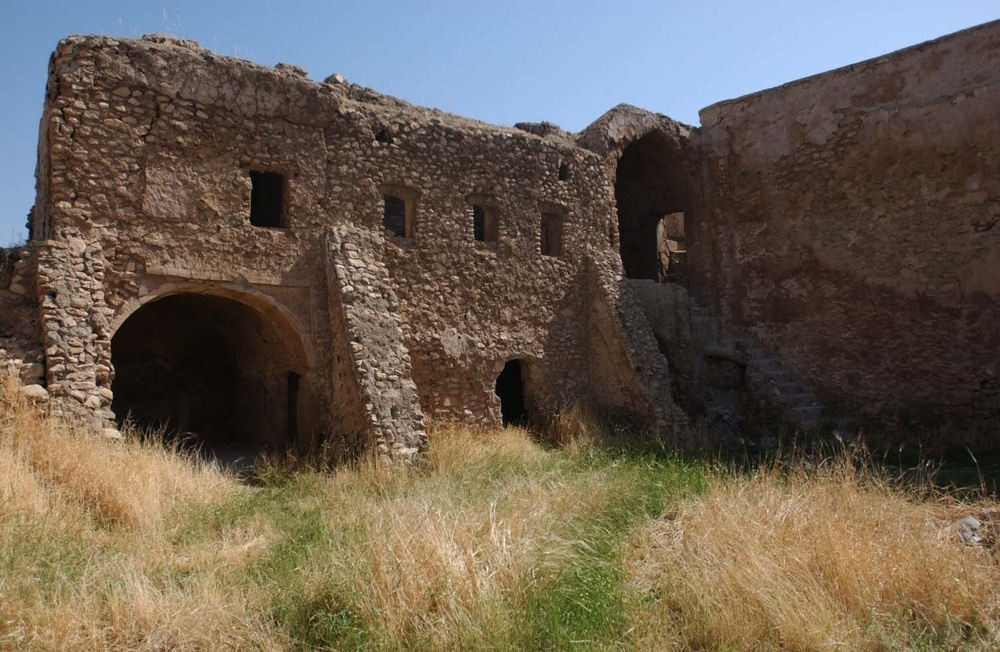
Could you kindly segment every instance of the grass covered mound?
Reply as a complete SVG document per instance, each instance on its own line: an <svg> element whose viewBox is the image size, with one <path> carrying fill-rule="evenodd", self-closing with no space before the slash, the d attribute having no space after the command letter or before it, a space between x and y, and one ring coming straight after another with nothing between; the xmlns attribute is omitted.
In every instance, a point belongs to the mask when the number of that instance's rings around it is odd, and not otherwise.
<svg viewBox="0 0 1000 652"><path fill-rule="evenodd" d="M951 520L988 504L965 505L900 488L848 457L806 468L775 464L741 472L719 463L648 452L623 452L600 445L602 432L586 415L571 413L552 426L557 448L542 445L520 429L478 430L438 424L431 429L431 452L419 468L393 468L365 463L320 472L282 460L265 465L252 486L190 455L127 435L124 443L103 439L84 424L56 418L25 403L12 379L0 386L0 648L41 650L564 649L762 648L809 649L996 648L999 575L993 552L961 545L946 533Z"/></svg>

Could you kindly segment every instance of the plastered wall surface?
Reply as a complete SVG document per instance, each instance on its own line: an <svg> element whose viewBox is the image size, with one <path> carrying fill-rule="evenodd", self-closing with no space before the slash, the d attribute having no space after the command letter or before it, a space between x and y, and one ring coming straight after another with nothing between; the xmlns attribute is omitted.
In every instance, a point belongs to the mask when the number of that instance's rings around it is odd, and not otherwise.
<svg viewBox="0 0 1000 652"><path fill-rule="evenodd" d="M755 335L841 410L880 422L897 417L924 423L969 421L980 424L982 436L995 438L1000 405L997 394L1000 352L1000 164L997 113L1000 96L1000 24L993 23L880 58L703 109L699 146L703 160L707 226L720 247L713 281L726 321Z"/></svg>

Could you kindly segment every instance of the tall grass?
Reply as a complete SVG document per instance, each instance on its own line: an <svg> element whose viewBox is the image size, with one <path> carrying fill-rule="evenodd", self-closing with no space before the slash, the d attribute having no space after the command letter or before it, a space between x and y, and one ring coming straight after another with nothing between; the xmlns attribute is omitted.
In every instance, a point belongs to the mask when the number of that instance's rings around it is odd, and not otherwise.
<svg viewBox="0 0 1000 652"><path fill-rule="evenodd" d="M0 646L10 649L156 649L181 643L208 648L219 642L248 634L228 611L234 600L210 572L182 586L162 578L161 569L172 564L171 552L164 542L169 535L170 515L178 506L206 505L238 493L243 489L217 469L151 443L132 442L125 444L103 438L95 425L56 416L24 402L15 378L0 378Z"/></svg>
<svg viewBox="0 0 1000 652"><path fill-rule="evenodd" d="M703 496L671 508L669 515L646 525L634 538L629 561L634 589L647 600L639 618L641 635L649 642L667 631L672 639L700 649L743 649L760 646L794 650L837 649L996 649L998 642L997 618L1000 613L1000 574L993 552L960 545L947 525L970 509L944 497L927 501L928 486L900 486L873 469L865 460L846 452L817 466L797 467L776 463L746 474L719 470Z"/></svg>
<svg viewBox="0 0 1000 652"><path fill-rule="evenodd" d="M432 425L430 452L422 464L404 469L365 462L331 468L322 463L267 463L252 486L194 457L127 434L124 443L103 439L93 426L50 414L22 401L15 382L3 380L0 397L0 648L42 650L540 649L786 648L797 649L982 645L995 641L997 574L991 553L963 547L942 533L958 507L908 494L847 462L807 472L775 467L742 474L661 453L611 451L602 442L621 443L628 435L579 410L562 415L540 443L525 430Z"/></svg>
<svg viewBox="0 0 1000 652"><path fill-rule="evenodd" d="M56 416L30 406L19 392L17 379L5 374L0 380L0 468L5 469L0 486L4 502L37 512L64 511L67 501L102 523L147 528L158 527L173 504L207 502L233 488L233 482L216 469L154 443L134 441L127 445L103 438L97 425Z"/></svg>

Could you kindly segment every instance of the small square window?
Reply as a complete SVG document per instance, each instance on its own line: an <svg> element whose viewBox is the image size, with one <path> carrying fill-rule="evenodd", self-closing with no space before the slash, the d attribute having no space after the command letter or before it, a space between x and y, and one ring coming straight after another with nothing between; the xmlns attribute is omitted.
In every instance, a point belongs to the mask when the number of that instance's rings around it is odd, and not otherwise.
<svg viewBox="0 0 1000 652"><path fill-rule="evenodd" d="M475 204L472 205L474 239L479 242L496 243L498 240L498 226L497 211L494 207Z"/></svg>
<svg viewBox="0 0 1000 652"><path fill-rule="evenodd" d="M285 197L287 184L285 178L280 174L272 172L264 172L250 171L251 186L250 223L254 226L269 228L286 228L285 211Z"/></svg>
<svg viewBox="0 0 1000 652"><path fill-rule="evenodd" d="M547 256L559 256L562 252L562 224L563 220L562 216L549 213L543 213L541 217L541 254Z"/></svg>

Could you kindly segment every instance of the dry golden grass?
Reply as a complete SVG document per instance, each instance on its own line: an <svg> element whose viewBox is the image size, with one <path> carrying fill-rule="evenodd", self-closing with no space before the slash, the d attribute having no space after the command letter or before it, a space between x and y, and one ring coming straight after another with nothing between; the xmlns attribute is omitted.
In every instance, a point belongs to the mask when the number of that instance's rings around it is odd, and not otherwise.
<svg viewBox="0 0 1000 652"><path fill-rule="evenodd" d="M602 438L604 431L596 415L589 409L581 405L575 405L568 409L560 412L551 420L546 429L547 440L570 454L577 454L581 451L597 444Z"/></svg>
<svg viewBox="0 0 1000 652"><path fill-rule="evenodd" d="M480 427L476 428L453 423L436 423L431 426L429 433L430 448L425 464L436 473L446 473L499 459L505 462L524 466L545 464L552 457L533 440L528 431L520 428L501 429Z"/></svg>
<svg viewBox="0 0 1000 652"><path fill-rule="evenodd" d="M772 468L746 475L709 471L706 464L601 451L602 425L582 409L565 413L546 436L559 450L540 445L524 430L433 425L430 451L423 464L409 469L363 462L326 472L271 469L254 488L190 456L128 435L124 443L103 439L87 424L54 416L25 403L12 379L0 385L0 650L168 650L411 649L686 648L887 649L941 645L990 647L995 640L999 573L988 552L963 547L940 533L944 525L963 513L956 504L925 501L894 488L846 462L809 473ZM665 505L670 518L651 518Z"/></svg>
<svg viewBox="0 0 1000 652"><path fill-rule="evenodd" d="M244 490L217 469L156 445L135 441L124 443L102 438L92 425L50 414L25 403L13 378L4 377L0 391L0 646L9 649L212 649L228 638L247 638L232 603L238 600L210 573L181 588L158 577L158 571L170 564L165 532L170 511L177 505L203 506Z"/></svg>
<svg viewBox="0 0 1000 652"><path fill-rule="evenodd" d="M441 423L430 430L431 448L425 470L403 471L372 465L338 472L323 489L323 504L328 526L361 532L359 545L338 547L333 555L316 561L306 574L313 593L349 595L363 622L376 623L380 638L400 642L433 639L437 647L461 647L463 642L488 640L492 632L516 626L517 613L501 603L516 602L530 584L555 573L576 542L567 531L566 524L590 517L603 506L608 491L600 473L570 479L551 466L554 456L535 443L523 429L473 429ZM493 490L482 490L487 474L498 474Z"/></svg>
<svg viewBox="0 0 1000 652"><path fill-rule="evenodd" d="M637 635L645 646L657 647L665 637L698 649L748 649L762 646L793 650L848 649L898 649L909 645L994 649L998 646L997 618L1000 607L1000 570L992 552L963 546L950 536L949 523L966 513L952 502L929 503L876 477L846 455L819 469L791 471L776 465L745 475L719 473L704 494L645 527L634 539L628 562L637 592L650 599L640 616Z"/></svg>
<svg viewBox="0 0 1000 652"><path fill-rule="evenodd" d="M8 375L0 380L0 464L13 471L0 480L0 494L33 504L35 509L42 507L42 484L52 490L44 492L51 497L68 496L98 519L107 523L146 528L162 523L165 514L175 502L206 503L233 489L234 483L217 469L205 464L195 464L192 459L153 443L131 442L127 445L101 437L97 427L79 420L60 418L28 405L18 390L17 380ZM16 488L15 483L27 483Z"/></svg>

